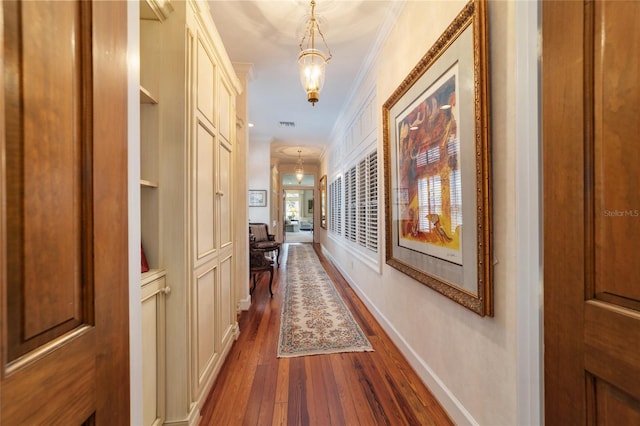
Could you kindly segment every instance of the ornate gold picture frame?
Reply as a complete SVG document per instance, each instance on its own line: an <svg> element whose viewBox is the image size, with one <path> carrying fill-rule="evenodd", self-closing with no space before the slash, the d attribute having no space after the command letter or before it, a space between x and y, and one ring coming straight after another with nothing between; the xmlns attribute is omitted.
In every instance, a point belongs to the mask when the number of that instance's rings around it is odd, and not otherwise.
<svg viewBox="0 0 640 426"><path fill-rule="evenodd" d="M395 91L383 105L386 243L386 260L388 264L482 316L493 316L492 253L491 157L490 151L487 24L487 4L485 0L473 0L468 3Z"/></svg>
<svg viewBox="0 0 640 426"><path fill-rule="evenodd" d="M326 185L327 178L324 174L319 181L320 201L320 207L321 205L320 214L320 225L323 229L327 229L327 183Z"/></svg>

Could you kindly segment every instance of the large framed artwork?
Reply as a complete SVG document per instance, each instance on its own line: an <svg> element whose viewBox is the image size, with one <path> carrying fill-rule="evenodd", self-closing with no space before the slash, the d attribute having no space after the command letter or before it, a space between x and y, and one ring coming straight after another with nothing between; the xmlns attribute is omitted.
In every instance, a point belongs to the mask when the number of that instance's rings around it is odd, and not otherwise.
<svg viewBox="0 0 640 426"><path fill-rule="evenodd" d="M493 316L492 291L492 230L487 29L487 4L485 0L472 0L464 8L401 84L383 105L385 188L386 260L388 264L482 316Z"/></svg>

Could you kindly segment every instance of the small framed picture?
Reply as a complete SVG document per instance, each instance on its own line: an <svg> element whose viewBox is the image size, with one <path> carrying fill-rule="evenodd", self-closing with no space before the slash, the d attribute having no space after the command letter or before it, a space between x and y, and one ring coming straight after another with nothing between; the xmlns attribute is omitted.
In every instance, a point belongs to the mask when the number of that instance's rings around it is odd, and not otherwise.
<svg viewBox="0 0 640 426"><path fill-rule="evenodd" d="M267 205L266 201L266 197L267 191L265 190L249 190L249 207L262 207Z"/></svg>

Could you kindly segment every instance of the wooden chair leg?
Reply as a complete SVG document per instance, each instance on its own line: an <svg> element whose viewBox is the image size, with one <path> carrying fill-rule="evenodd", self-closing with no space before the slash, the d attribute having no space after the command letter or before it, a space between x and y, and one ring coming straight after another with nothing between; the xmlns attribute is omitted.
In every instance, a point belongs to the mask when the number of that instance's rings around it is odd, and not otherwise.
<svg viewBox="0 0 640 426"><path fill-rule="evenodd" d="M274 294L272 290L273 274L274 276L273 266L271 266L269 270L270 274L269 289L271 297L273 297Z"/></svg>
<svg viewBox="0 0 640 426"><path fill-rule="evenodd" d="M256 287L256 283L257 273L255 272L251 274L251 275L253 279L253 285L251 289L250 287L250 295L252 294Z"/></svg>

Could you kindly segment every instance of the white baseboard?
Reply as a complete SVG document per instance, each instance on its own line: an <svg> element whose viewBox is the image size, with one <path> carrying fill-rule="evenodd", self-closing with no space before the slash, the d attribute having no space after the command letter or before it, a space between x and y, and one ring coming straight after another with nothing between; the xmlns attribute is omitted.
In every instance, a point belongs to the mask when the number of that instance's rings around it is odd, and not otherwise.
<svg viewBox="0 0 640 426"><path fill-rule="evenodd" d="M367 307L404 356L423 382L431 391L439 402L447 412L456 425L478 425L478 423L429 366L413 349L396 329L371 301L348 274L326 249L322 245L321 249L324 255L329 258L345 279Z"/></svg>
<svg viewBox="0 0 640 426"><path fill-rule="evenodd" d="M200 410L198 404L192 403L189 413L186 419L182 420L174 421L165 421L162 425L169 426L195 426L199 424L200 420Z"/></svg>
<svg viewBox="0 0 640 426"><path fill-rule="evenodd" d="M241 299L238 304L239 309L243 311L248 311L251 305L251 297L249 294L245 299Z"/></svg>

